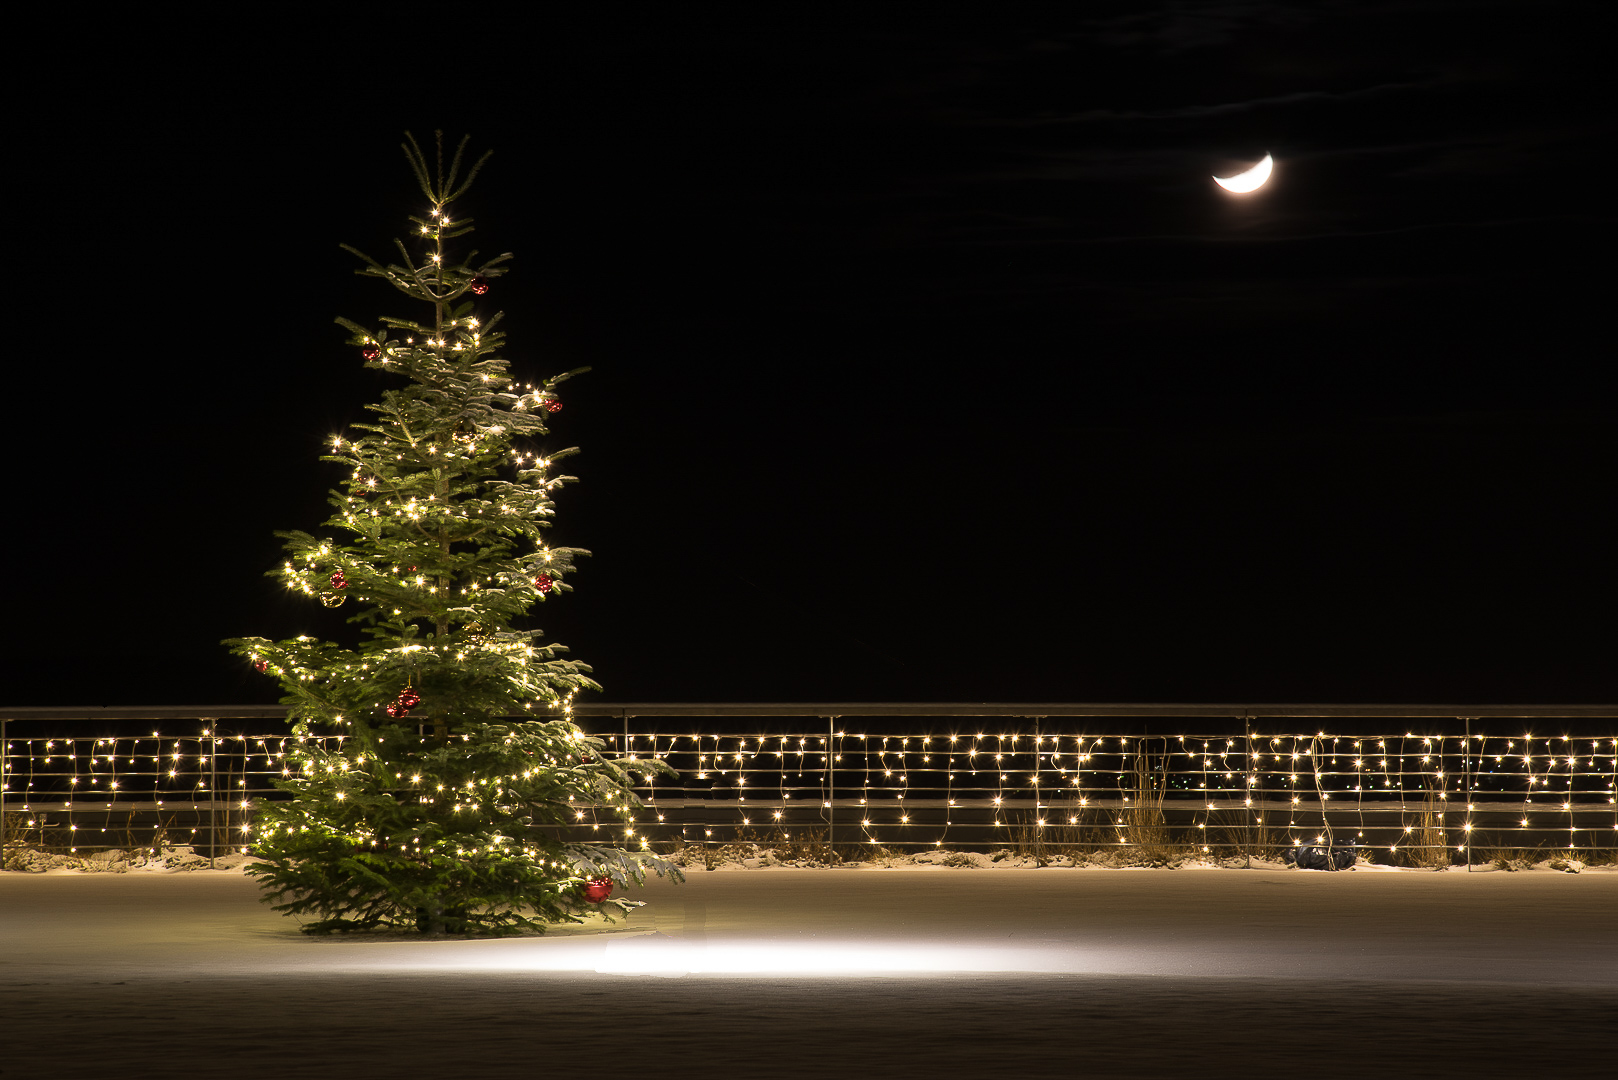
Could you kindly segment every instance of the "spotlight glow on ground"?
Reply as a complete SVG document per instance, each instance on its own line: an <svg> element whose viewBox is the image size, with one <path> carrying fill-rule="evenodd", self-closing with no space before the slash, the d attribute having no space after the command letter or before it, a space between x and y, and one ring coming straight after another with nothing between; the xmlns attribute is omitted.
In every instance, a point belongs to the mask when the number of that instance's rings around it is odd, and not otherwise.
<svg viewBox="0 0 1618 1080"><path fill-rule="evenodd" d="M940 943L815 942L805 943L775 941L767 939L695 943L653 934L610 942L595 969L598 973L674 977L690 974L823 976L1037 971L1049 969L1049 960L1033 949L996 949Z"/></svg>

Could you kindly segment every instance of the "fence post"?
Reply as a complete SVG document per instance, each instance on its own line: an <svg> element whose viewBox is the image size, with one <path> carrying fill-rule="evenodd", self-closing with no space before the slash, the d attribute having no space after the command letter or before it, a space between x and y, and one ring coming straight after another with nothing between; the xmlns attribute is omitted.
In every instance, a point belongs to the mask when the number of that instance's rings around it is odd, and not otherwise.
<svg viewBox="0 0 1618 1080"><path fill-rule="evenodd" d="M1472 873L1472 831L1470 827L1472 823L1472 786L1470 782L1470 718L1463 718L1465 737L1463 744L1463 781L1465 788L1463 794L1467 801L1467 812L1464 824L1463 834L1465 838L1466 856L1468 873Z"/></svg>
<svg viewBox="0 0 1618 1080"><path fill-rule="evenodd" d="M1042 739L1040 723L1041 717L1033 717L1035 744L1034 790L1035 800L1035 819L1034 823L1035 841L1034 845L1036 861L1040 866L1044 864L1041 792L1041 773Z"/></svg>
<svg viewBox="0 0 1618 1080"><path fill-rule="evenodd" d="M1244 750L1243 773L1244 802L1246 810L1248 842L1245 846L1246 869L1251 869L1251 860L1255 837L1253 790L1249 778L1252 774L1252 751L1251 720L1244 709Z"/></svg>
<svg viewBox="0 0 1618 1080"><path fill-rule="evenodd" d="M210 854L209 859L210 869L216 869L216 860L218 841L217 818L217 807L218 799L217 776L218 737L217 732L218 718L205 717L200 718L209 725L204 732L211 737L209 761L210 765L209 834Z"/></svg>
<svg viewBox="0 0 1618 1080"><path fill-rule="evenodd" d="M828 850L835 855L835 746L834 739L835 717L828 716L827 755L827 800L826 805L828 825Z"/></svg>

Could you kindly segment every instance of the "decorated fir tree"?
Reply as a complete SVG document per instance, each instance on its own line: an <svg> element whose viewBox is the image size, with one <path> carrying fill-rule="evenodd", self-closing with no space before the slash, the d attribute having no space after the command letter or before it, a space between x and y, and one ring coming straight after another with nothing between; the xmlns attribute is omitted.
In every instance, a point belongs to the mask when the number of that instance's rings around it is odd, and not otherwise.
<svg viewBox="0 0 1618 1080"><path fill-rule="evenodd" d="M398 377L366 423L334 439L327 458L348 470L322 535L285 532L287 559L272 575L358 626L360 642L354 649L311 637L229 639L231 650L282 683L294 733L281 788L292 797L257 806L252 848L267 861L253 867L275 909L304 918L306 932L409 927L429 933L508 933L578 919L582 912L630 904L602 894L652 872L678 875L635 835L632 773L671 772L661 761L613 761L571 719L574 694L597 688L583 665L524 625L531 606L566 593L579 549L549 545L545 534L554 510L552 493L572 479L553 470L571 450L548 451L535 443L561 405L556 387L573 372L518 385L501 355L500 315L482 317L476 306L511 256L452 255L450 243L471 232L471 221L451 212L487 159L487 153L462 174L464 139L445 170L441 133L432 164L409 134L404 149L429 207L416 225L420 256L396 240L400 262L384 265L345 245L366 263L359 273L384 280L428 310L417 320L383 317L377 330L340 318L368 366ZM623 847L568 844L564 829L600 811L621 819Z"/></svg>

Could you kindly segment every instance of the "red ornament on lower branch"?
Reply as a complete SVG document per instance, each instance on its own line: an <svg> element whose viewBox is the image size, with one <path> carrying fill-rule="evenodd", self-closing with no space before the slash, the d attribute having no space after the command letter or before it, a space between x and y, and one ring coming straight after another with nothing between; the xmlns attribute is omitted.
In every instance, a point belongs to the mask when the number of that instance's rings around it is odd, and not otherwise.
<svg viewBox="0 0 1618 1080"><path fill-rule="evenodd" d="M542 573L535 578L534 583L535 588L542 594L547 594L551 592L554 586L554 579L547 574Z"/></svg>
<svg viewBox="0 0 1618 1080"><path fill-rule="evenodd" d="M598 904L610 898L613 886L611 879L606 877L598 877L588 880L584 888L584 894L587 901Z"/></svg>
<svg viewBox="0 0 1618 1080"><path fill-rule="evenodd" d="M362 348L362 357L367 361L374 361L380 358L382 354L381 349L374 343L368 344Z"/></svg>

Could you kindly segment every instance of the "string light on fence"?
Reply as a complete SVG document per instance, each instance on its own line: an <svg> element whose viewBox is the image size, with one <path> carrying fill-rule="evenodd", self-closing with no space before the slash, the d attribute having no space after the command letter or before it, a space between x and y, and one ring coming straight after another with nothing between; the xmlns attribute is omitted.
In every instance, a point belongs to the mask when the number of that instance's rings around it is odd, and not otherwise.
<svg viewBox="0 0 1618 1080"><path fill-rule="evenodd" d="M1120 847L1138 838L1141 808L1178 816L1203 849L1242 850L1252 836L1278 827L1267 815L1284 810L1281 843L1312 838L1328 822L1355 835L1382 835L1390 852L1531 848L1553 829L1564 833L1563 843L1592 845L1618 831L1618 739L1435 733L1383 736L1190 734L1165 738L1012 730L974 735L835 731L830 742L823 734L625 732L618 752L628 760L639 751L680 768L681 778L658 783L656 812L630 834L650 843L671 842L695 824L706 837L731 835L759 819L778 829L833 829L851 784L857 791L849 817L873 844L936 849L949 834L974 844L1017 844L1026 830L1044 845L1097 840L1085 829L1106 822ZM121 838L140 820L169 819L186 836L205 826L198 814L214 813L213 827L250 837L253 812L262 801L280 798L272 782L292 775L288 735L229 735L203 724L194 735L9 738L5 745L4 807L37 843L76 850ZM629 807L576 806L573 819L596 830L596 811L627 814ZM1514 796L1520 804L1510 826L1493 825ZM690 789L693 778L724 780L716 791ZM1056 800L1046 803L1040 783L1061 785ZM1455 791L1464 810L1445 821ZM460 805L475 810L481 792Z"/></svg>

